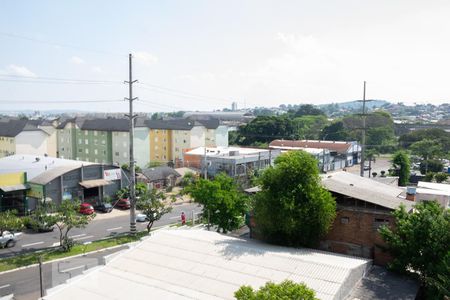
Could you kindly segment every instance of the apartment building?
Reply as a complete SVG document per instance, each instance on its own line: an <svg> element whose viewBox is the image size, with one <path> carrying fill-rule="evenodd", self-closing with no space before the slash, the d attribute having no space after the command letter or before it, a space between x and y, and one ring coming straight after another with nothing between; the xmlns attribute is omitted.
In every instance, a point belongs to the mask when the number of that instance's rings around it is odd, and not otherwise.
<svg viewBox="0 0 450 300"><path fill-rule="evenodd" d="M120 165L129 163L129 123L128 119L110 118L97 118L93 119L75 118L61 123L58 127L58 154L60 158L79 160L97 163L112 164L116 164ZM150 158L148 145L149 141L149 136L148 129L145 125L143 119L137 118L135 124L135 133L134 137L135 149L135 158L137 165L144 166L148 164Z"/></svg>
<svg viewBox="0 0 450 300"><path fill-rule="evenodd" d="M9 118L0 119L0 157L3 157L16 154L49 155L48 156L56 157L56 132L52 124L46 120L33 120Z"/></svg>

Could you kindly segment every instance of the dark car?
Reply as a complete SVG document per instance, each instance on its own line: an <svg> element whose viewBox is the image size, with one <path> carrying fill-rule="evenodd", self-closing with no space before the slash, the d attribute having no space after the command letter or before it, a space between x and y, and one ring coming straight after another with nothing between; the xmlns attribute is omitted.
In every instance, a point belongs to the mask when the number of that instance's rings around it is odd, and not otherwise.
<svg viewBox="0 0 450 300"><path fill-rule="evenodd" d="M94 209L92 205L89 203L81 203L80 206L79 213L86 215L90 215L94 213Z"/></svg>
<svg viewBox="0 0 450 300"><path fill-rule="evenodd" d="M115 204L114 206L117 208L124 209L130 209L131 204L130 203L129 199L119 199Z"/></svg>
<svg viewBox="0 0 450 300"><path fill-rule="evenodd" d="M104 213L108 213L112 211L113 209L112 205L108 203L101 203L97 205L93 208L97 211L103 212Z"/></svg>

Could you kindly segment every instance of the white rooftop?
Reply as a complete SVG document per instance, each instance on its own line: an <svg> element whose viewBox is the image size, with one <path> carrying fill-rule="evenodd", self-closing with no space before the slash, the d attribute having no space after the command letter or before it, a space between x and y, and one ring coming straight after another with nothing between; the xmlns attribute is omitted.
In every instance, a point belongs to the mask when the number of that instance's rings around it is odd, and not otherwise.
<svg viewBox="0 0 450 300"><path fill-rule="evenodd" d="M280 146L271 146L272 149L292 150L301 150L314 155L326 153L328 154L330 150L326 149L314 148L302 147L298 147ZM284 152L286 151L281 151Z"/></svg>
<svg viewBox="0 0 450 300"><path fill-rule="evenodd" d="M62 167L69 168L77 168L83 166L92 165L93 163L88 162L71 160L51 157L47 156L33 155L18 154L1 158L0 159L0 174L8 173L23 172L27 172L27 179L31 180L36 177L45 172L53 169Z"/></svg>
<svg viewBox="0 0 450 300"><path fill-rule="evenodd" d="M279 247L232 237L201 229L164 229L155 232L147 239L114 259L110 263L64 285L51 290L45 300L96 299L234 299L234 293L241 285L250 285L257 288L269 281L278 282L288 279L298 282L303 282L316 291L316 296L321 299L344 299L365 273L371 264L369 260L315 250Z"/></svg>
<svg viewBox="0 0 450 300"><path fill-rule="evenodd" d="M426 191L423 189L427 189L445 192L445 194L449 195L450 193L450 184L436 183L429 182L419 181L417 187L419 188L423 188L421 192L424 193L429 193L432 191Z"/></svg>

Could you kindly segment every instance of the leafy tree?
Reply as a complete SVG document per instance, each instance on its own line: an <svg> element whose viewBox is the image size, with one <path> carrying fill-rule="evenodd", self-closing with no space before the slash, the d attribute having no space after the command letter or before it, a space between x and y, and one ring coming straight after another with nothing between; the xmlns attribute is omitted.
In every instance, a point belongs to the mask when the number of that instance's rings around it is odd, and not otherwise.
<svg viewBox="0 0 450 300"><path fill-rule="evenodd" d="M148 188L146 184L147 183L139 182L135 184L135 191L136 197L139 197L147 193L148 189ZM130 190L129 187L124 187L116 192L116 196L118 199L122 199L129 198L130 194Z"/></svg>
<svg viewBox="0 0 450 300"><path fill-rule="evenodd" d="M2 235L4 231L13 231L20 230L23 226L22 220L17 215L17 211L15 210L5 210L7 211L0 212L0 235Z"/></svg>
<svg viewBox="0 0 450 300"><path fill-rule="evenodd" d="M400 136L399 141L400 146L406 149L416 142L424 140L430 140L442 146L443 151L446 153L450 151L450 133L442 129L436 128L426 129L413 131L404 135Z"/></svg>
<svg viewBox="0 0 450 300"><path fill-rule="evenodd" d="M191 185L194 184L197 179L196 175L194 173L190 172L186 172L182 179L181 180L181 186L186 187Z"/></svg>
<svg viewBox="0 0 450 300"><path fill-rule="evenodd" d="M382 227L380 230L381 237L386 241L388 248L394 259L390 266L395 270L417 276L428 291L431 299L431 295L437 299L442 299L442 295L437 297L442 289L438 286L443 282L449 282L450 274L448 266L450 249L450 211L441 207L436 201L425 201L416 205L414 213L408 213L403 206L393 212L396 222L396 226L392 229L386 226ZM450 285L446 285L447 291Z"/></svg>
<svg viewBox="0 0 450 300"><path fill-rule="evenodd" d="M426 174L423 179L423 181L428 182L432 182L434 178L435 173L431 172L430 172L426 173Z"/></svg>
<svg viewBox="0 0 450 300"><path fill-rule="evenodd" d="M447 173L440 172L436 173L434 177L437 183L442 183L442 182L447 180L449 176L449 174Z"/></svg>
<svg viewBox="0 0 450 300"><path fill-rule="evenodd" d="M410 163L409 156L406 152L402 151L397 151L394 155L392 161L393 165L395 169L398 169L399 178L398 183L399 186L407 186L405 185L409 182L410 170Z"/></svg>
<svg viewBox="0 0 450 300"><path fill-rule="evenodd" d="M137 209L141 210L142 214L146 215L148 222L146 228L149 233L155 221L160 220L162 216L172 211L172 206L168 206L164 203L165 197L164 193L160 192L155 189L151 189L153 190L148 191L142 196L138 200L136 204Z"/></svg>
<svg viewBox="0 0 450 300"><path fill-rule="evenodd" d="M419 167L421 174L427 174L430 172L436 173L438 172L442 172L442 171L444 167L442 162L438 160L427 160L421 162Z"/></svg>
<svg viewBox="0 0 450 300"><path fill-rule="evenodd" d="M244 222L244 215L248 209L248 197L239 191L232 178L224 174L219 174L212 180L199 179L195 184L191 185L186 188L186 192L190 194L195 201L203 205L203 216L209 216L209 222L217 227L218 232L222 231L224 233L239 228Z"/></svg>
<svg viewBox="0 0 450 300"><path fill-rule="evenodd" d="M28 221L27 227L29 227L33 230L37 232L42 232L49 231L53 230L53 226L57 223L57 216L53 213L56 209L54 204L50 203L46 203L48 204L38 206L36 210L29 216Z"/></svg>
<svg viewBox="0 0 450 300"><path fill-rule="evenodd" d="M340 120L336 121L329 125L324 127L320 135L320 140L348 141L350 138L348 130L344 128L344 123Z"/></svg>
<svg viewBox="0 0 450 300"><path fill-rule="evenodd" d="M295 117L310 116L325 115L325 114L321 109L314 106L315 105L308 104L304 104L306 105L301 105L297 111L290 111L289 113Z"/></svg>
<svg viewBox="0 0 450 300"><path fill-rule="evenodd" d="M330 193L321 186L317 162L313 156L303 151L291 151L276 158L275 167L267 169L261 176L260 183L262 191L256 195L255 208L255 218L257 230L261 232L264 238L271 242L296 246L314 246L323 235L327 233L335 217L336 204Z"/></svg>
<svg viewBox="0 0 450 300"><path fill-rule="evenodd" d="M428 160L432 159L438 156L443 154L443 150L442 145L435 141L427 139L422 139L424 140L417 141L410 145L409 149L411 150L412 154L422 157L423 161L425 165L425 175L428 171Z"/></svg>
<svg viewBox="0 0 450 300"><path fill-rule="evenodd" d="M76 228L85 228L89 223L95 216L95 214L89 215L83 215L79 213L80 203L79 201L64 200L57 209L56 216L56 225L59 230L60 235L59 237L60 241L60 245L64 251L69 251L73 245L73 241L68 235L71 229Z"/></svg>
<svg viewBox="0 0 450 300"><path fill-rule="evenodd" d="M268 282L262 287L258 290L255 291L252 287L248 286L241 286L239 290L236 291L234 295L237 300L270 300L274 299L287 300L293 299L298 300L319 300L315 296L315 292L302 283L295 283L290 280L286 280L278 284L272 282Z"/></svg>

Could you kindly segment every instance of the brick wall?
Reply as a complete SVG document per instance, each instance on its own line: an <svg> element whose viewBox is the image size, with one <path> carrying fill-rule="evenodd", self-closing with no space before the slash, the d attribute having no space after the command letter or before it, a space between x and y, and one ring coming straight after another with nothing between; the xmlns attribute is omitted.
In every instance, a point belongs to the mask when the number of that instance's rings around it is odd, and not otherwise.
<svg viewBox="0 0 450 300"><path fill-rule="evenodd" d="M381 225L385 224L391 226L394 224L394 219L390 214L381 212L375 212L368 210L349 208L339 208L334 222L331 229L325 238L321 242L321 248L325 250L345 254L374 259L374 264L384 265L390 260L390 256L382 250L380 246L384 246L385 244L377 230Z"/></svg>

